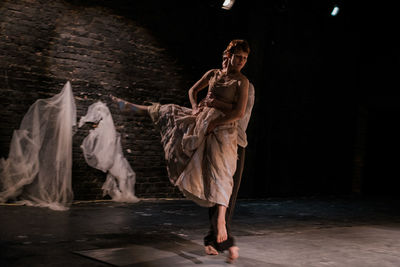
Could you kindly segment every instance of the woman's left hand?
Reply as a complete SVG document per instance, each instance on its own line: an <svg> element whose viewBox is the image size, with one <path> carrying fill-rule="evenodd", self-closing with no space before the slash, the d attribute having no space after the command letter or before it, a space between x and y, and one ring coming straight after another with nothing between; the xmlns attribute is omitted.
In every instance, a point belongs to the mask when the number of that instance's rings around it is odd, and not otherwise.
<svg viewBox="0 0 400 267"><path fill-rule="evenodd" d="M232 110L232 104L221 101L214 97L215 96L211 94L209 98L205 101L206 106L213 108L215 108L219 110L224 112L228 112Z"/></svg>
<svg viewBox="0 0 400 267"><path fill-rule="evenodd" d="M214 95L211 91L211 93L209 93L207 97L203 100L205 105L209 107L212 107L217 108L218 102L215 96L215 93Z"/></svg>
<svg viewBox="0 0 400 267"><path fill-rule="evenodd" d="M206 133L206 135L210 134L217 126L217 124L215 120L213 121L211 121L208 126Z"/></svg>

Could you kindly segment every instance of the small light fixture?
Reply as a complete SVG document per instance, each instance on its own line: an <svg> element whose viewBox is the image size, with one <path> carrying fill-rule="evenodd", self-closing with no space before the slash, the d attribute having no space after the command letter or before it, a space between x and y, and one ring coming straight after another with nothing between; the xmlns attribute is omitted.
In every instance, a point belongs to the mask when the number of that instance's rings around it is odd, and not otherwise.
<svg viewBox="0 0 400 267"><path fill-rule="evenodd" d="M231 9L235 1L236 0L224 0L224 3L222 5L222 9L229 10Z"/></svg>
<svg viewBox="0 0 400 267"><path fill-rule="evenodd" d="M331 16L336 16L339 12L339 7L336 5L335 5L331 13Z"/></svg>

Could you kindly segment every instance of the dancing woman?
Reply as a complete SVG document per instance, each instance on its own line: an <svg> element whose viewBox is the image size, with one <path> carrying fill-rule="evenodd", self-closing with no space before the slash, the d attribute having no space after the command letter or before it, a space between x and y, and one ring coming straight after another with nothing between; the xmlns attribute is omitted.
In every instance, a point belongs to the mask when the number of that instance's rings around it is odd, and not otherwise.
<svg viewBox="0 0 400 267"><path fill-rule="evenodd" d="M117 102L121 110L130 111L140 114L148 114L161 133L161 141L164 149L170 181L180 189L186 197L191 199L201 206L208 207L216 206L217 210L214 241L220 251L228 249L230 254L228 260L232 261L238 257L237 247L234 246L233 241L227 234L225 217L233 186L232 178L236 170L237 150L237 122L245 113L248 95L249 80L240 72L246 63L250 48L245 40L232 40L225 51L227 63L226 68L209 70L189 89L189 98L193 109L191 109L173 104L162 105L155 103L150 106L137 105L112 96L113 101ZM198 103L196 94L208 86L207 96Z"/></svg>
<svg viewBox="0 0 400 267"><path fill-rule="evenodd" d="M238 156L236 170L233 179L233 188L229 203L229 205L226 210L226 228L228 237L226 241L219 243L216 240L215 235L217 228L218 209L217 205L209 208L209 216L210 228L208 233L204 238L204 245L206 254L211 255L219 255L218 250L220 251L225 250L228 246L230 254L228 260L229 262L233 262L239 255L238 251L239 249L235 244L235 240L231 232L231 227L230 227L238 193L241 181L242 174L244 166L245 148L247 145L247 140L246 131L251 115L255 99L255 95L254 86L249 82L248 97L245 114L238 122L238 150L237 152ZM216 108L229 110L232 109L231 105L222 104L216 101L207 102ZM228 54L224 52L222 63L222 70L226 72L229 60Z"/></svg>

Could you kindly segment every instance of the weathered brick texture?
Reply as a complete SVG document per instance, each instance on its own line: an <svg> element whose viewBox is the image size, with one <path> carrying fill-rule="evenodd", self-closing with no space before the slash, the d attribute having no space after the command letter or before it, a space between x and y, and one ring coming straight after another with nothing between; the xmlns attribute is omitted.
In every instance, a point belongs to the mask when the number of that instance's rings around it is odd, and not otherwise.
<svg viewBox="0 0 400 267"><path fill-rule="evenodd" d="M49 97L59 92L67 80L71 81L77 107L77 119L86 114L88 106L99 100L108 103L116 126L121 135L124 153L137 175L136 192L139 197L177 197L181 196L178 190L169 184L158 132L147 117L123 115L111 103L107 95L112 94L136 103L142 103L146 101L187 105L187 90L193 81L184 77L182 69L148 30L131 19L114 13L110 8L100 6L80 5L78 1L4 0L0 5L0 103L1 107L0 140L1 157L7 157L13 130L18 128L21 120L31 104L37 99ZM88 124L76 131L73 146L73 187L76 199L97 199L102 198L101 186L105 179L105 174L88 166L84 160L80 145L90 129Z"/></svg>

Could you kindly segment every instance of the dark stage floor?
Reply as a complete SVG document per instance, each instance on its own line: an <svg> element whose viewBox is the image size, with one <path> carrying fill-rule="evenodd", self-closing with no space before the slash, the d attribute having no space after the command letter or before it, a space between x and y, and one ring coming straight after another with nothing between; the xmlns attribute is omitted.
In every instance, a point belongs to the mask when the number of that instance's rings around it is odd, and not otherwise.
<svg viewBox="0 0 400 267"><path fill-rule="evenodd" d="M52 211L48 209L7 205L0 206L0 266L208 266L220 266L229 265L224 262L226 255L208 256L204 254L202 244L203 234L207 232L207 211L186 200L144 200L136 204L121 204L110 202L75 203L69 211L63 212ZM239 200L233 223L233 228L240 251L241 256L234 266L341 266L357 267L378 266L400 266L400 201L391 199L359 199L343 197L329 198L270 199L264 200Z"/></svg>

